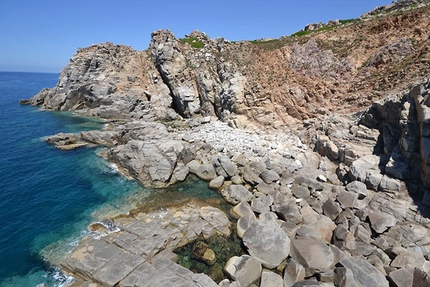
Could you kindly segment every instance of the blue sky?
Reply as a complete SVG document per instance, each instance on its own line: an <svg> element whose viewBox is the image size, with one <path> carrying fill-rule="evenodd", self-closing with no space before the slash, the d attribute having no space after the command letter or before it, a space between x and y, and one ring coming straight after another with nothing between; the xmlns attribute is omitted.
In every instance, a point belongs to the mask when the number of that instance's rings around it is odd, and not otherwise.
<svg viewBox="0 0 430 287"><path fill-rule="evenodd" d="M334 0L330 1L314 0L301 1L271 0L260 1L252 0L236 0L199 1L193 0L171 1L103 0L0 0L0 71L20 71L59 72L78 48L107 41L131 46L141 51L148 47L151 32L160 29L170 29L179 38L194 30L206 32L211 38L222 37L231 40L249 40L261 38L279 37L283 35L289 35L301 29L307 24L320 21L325 22L332 19L344 19L355 18L377 6L389 4L390 0Z"/></svg>

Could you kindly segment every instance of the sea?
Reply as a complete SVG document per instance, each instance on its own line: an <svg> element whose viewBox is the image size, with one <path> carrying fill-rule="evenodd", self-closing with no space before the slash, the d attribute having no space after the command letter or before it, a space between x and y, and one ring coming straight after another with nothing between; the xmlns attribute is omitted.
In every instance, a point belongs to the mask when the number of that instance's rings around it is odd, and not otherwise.
<svg viewBox="0 0 430 287"><path fill-rule="evenodd" d="M46 143L44 137L61 132L78 132L103 128L106 123L95 119L75 116L69 112L53 112L18 103L20 99L28 99L45 87L55 87L59 74L38 73L0 72L0 287L34 287L42 283L49 287L66 285L72 279L63 274L53 262L57 262L78 243L80 239L88 234L87 228L90 223L128 212L138 202L143 202L155 193L166 194L173 198L178 194L183 197L209 198L218 196L208 189L207 184L192 178L181 186L163 191L144 188L136 182L122 177L115 165L104 160L99 154L100 148L81 148L69 151L62 151Z"/></svg>

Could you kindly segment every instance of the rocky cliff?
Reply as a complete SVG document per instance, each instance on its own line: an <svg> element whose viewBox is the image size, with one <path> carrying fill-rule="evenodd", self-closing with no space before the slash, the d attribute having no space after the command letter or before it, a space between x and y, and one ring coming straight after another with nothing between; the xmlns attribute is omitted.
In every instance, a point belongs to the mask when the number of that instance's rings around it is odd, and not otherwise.
<svg viewBox="0 0 430 287"><path fill-rule="evenodd" d="M211 40L206 34L195 31L180 40L169 30L154 31L148 51L136 51L128 47L106 43L78 50L61 73L56 87L42 91L27 102L52 110L72 110L79 114L111 120L105 130L84 132L79 135L57 135L47 140L64 149L80 147L89 142L105 146L104 157L120 166L121 172L145 184L158 187L172 185L193 174L206 181L231 205L239 238L247 254L233 257L223 267L226 278L218 286L353 286L430 286L429 274L429 244L430 220L426 204L430 204L430 103L428 99L430 92L430 7L426 1L397 1L390 5L377 8L358 19L333 21L328 25L319 25L279 39L233 42L220 38ZM98 241L87 237L65 260L62 267L82 280L79 287L94 282L103 286L128 286L157 273L156 287L185 273L184 286L214 285L210 278L196 276L171 263L173 249L196 241L204 230L189 223L197 211L177 212L172 208L173 223L153 220L158 213L111 219L119 230ZM154 221L164 230L148 239L144 232ZM125 263L124 269L115 273L117 260ZM142 249L144 245L152 247L151 255ZM213 218L205 218L204 225L212 225ZM195 206L195 210L207 210L207 207ZM119 259L110 253L123 254ZM213 231L226 237L226 232ZM95 255L98 263L91 266ZM163 244L157 241L162 234Z"/></svg>

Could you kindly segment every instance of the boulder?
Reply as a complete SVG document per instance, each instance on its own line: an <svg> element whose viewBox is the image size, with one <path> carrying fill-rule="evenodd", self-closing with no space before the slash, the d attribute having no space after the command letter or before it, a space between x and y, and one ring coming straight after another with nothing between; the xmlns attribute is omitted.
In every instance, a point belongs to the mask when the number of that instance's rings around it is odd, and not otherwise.
<svg viewBox="0 0 430 287"><path fill-rule="evenodd" d="M306 273L305 268L297 262L294 258L290 257L287 262L287 264L284 270L284 276L283 278L285 287L286 286L293 286L296 282L304 280Z"/></svg>
<svg viewBox="0 0 430 287"><path fill-rule="evenodd" d="M221 175L225 177L225 178L229 178L233 177L236 173L237 168L235 164L233 163L229 157L225 155L220 155L222 156L215 157L213 160L213 164L215 168L218 175Z"/></svg>
<svg viewBox="0 0 430 287"><path fill-rule="evenodd" d="M345 257L340 260L341 266L337 267L335 271L335 282L336 286L344 287L348 286L365 287L369 286L376 287L388 287L389 283L383 274L379 270L364 259L357 257Z"/></svg>
<svg viewBox="0 0 430 287"><path fill-rule="evenodd" d="M283 285L283 280L281 276L273 272L266 270L265 269L262 273L260 285L258 286L263 287L282 287Z"/></svg>
<svg viewBox="0 0 430 287"><path fill-rule="evenodd" d="M397 223L396 218L391 215L390 214L376 211L370 211L369 216L369 220L372 228L375 232L380 233L380 234L384 232L390 227L394 226Z"/></svg>
<svg viewBox="0 0 430 287"><path fill-rule="evenodd" d="M226 201L231 204L235 205L241 202L246 202L250 201L252 197L252 193L242 185L230 185L228 186L227 186L221 190L221 194Z"/></svg>
<svg viewBox="0 0 430 287"><path fill-rule="evenodd" d="M265 195L253 199L251 202L251 207L254 212L261 213L270 212L270 207L272 206L273 202L273 197L270 195Z"/></svg>
<svg viewBox="0 0 430 287"><path fill-rule="evenodd" d="M279 174L272 170L265 169L260 175L264 182L268 184L278 181L280 178Z"/></svg>
<svg viewBox="0 0 430 287"><path fill-rule="evenodd" d="M240 203L233 207L231 211L233 216L236 218L239 218L246 215L250 214L254 214L254 213L251 207L248 203L249 202L240 202Z"/></svg>
<svg viewBox="0 0 430 287"><path fill-rule="evenodd" d="M414 275L412 269L402 268L391 272L390 273L388 277L389 281L391 282L393 286L398 287L409 287L418 286L416 285L412 285Z"/></svg>
<svg viewBox="0 0 430 287"><path fill-rule="evenodd" d="M225 176L220 175L209 182L209 187L212 189L219 190L217 189L221 188L224 183L225 178L223 177Z"/></svg>
<svg viewBox="0 0 430 287"><path fill-rule="evenodd" d="M410 269L418 268L422 270L426 261L422 254L421 254L408 251L401 253L397 256L395 258L391 263L391 266L394 267L400 268L404 267Z"/></svg>
<svg viewBox="0 0 430 287"><path fill-rule="evenodd" d="M366 197L368 194L367 187L365 183L358 181L354 181L346 185L346 190L354 193L358 194L358 199L362 199Z"/></svg>
<svg viewBox="0 0 430 287"><path fill-rule="evenodd" d="M256 220L256 217L253 212L252 214L248 214L241 217L237 222L237 235L242 239L245 232Z"/></svg>
<svg viewBox="0 0 430 287"><path fill-rule="evenodd" d="M246 287L257 281L261 276L262 268L261 263L257 260L248 255L243 255L239 257L235 256L228 260L224 268L226 272L232 279L238 281L241 287Z"/></svg>
<svg viewBox="0 0 430 287"><path fill-rule="evenodd" d="M195 174L201 179L206 181L210 181L216 178L217 176L214 166L211 164L203 164L198 167Z"/></svg>
<svg viewBox="0 0 430 287"><path fill-rule="evenodd" d="M325 215L331 219L331 220L335 220L337 217L342 211L342 209L338 203L330 199L327 199L325 203L324 203L322 207L324 215Z"/></svg>
<svg viewBox="0 0 430 287"><path fill-rule="evenodd" d="M352 208L356 206L357 200L359 196L357 193L350 192L343 190L341 190L338 195L337 198L338 202L345 208Z"/></svg>
<svg viewBox="0 0 430 287"><path fill-rule="evenodd" d="M312 273L319 273L326 272L331 269L331 268L334 263L334 255L330 247L322 242L317 240L311 239L303 238L301 239L295 239L291 241L291 256L299 263L306 268Z"/></svg>
<svg viewBox="0 0 430 287"><path fill-rule="evenodd" d="M258 259L264 266L270 269L278 266L288 255L290 251L290 241L285 232L280 227L277 222L277 218L275 214L271 213L262 213L259 217L245 232L243 236L243 243L248 249L249 254L254 258Z"/></svg>
<svg viewBox="0 0 430 287"><path fill-rule="evenodd" d="M415 287L426 287L430 286L430 276L428 275L423 271L415 267L413 275L413 279L412 286Z"/></svg>

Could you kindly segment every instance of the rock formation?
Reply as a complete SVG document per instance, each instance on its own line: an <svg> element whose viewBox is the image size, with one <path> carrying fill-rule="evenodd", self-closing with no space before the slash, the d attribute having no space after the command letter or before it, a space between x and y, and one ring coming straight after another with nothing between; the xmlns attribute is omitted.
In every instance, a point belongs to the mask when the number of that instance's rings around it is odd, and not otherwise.
<svg viewBox="0 0 430 287"><path fill-rule="evenodd" d="M236 232L243 245L245 254L233 254L225 265L223 278L194 273L172 262L178 258L171 251L200 239L192 255L214 271L218 256L204 241L215 234L230 235L228 216L217 208L193 205L114 218L115 232L85 238L64 260L62 268L77 278L76 286L163 286L179 282L178 286L425 286L430 282L429 248L430 218L426 204L430 206L430 100L429 62L430 58L430 8L425 1L397 1L377 12L371 12L354 21L339 21L328 29L314 29L305 35L271 40L231 42L222 38L210 39L206 34L196 31L183 39L177 39L170 30L154 32L148 51L135 51L128 47L106 43L79 50L62 71L56 87L43 90L27 102L51 110L72 110L78 114L101 118L110 122L104 130L84 132L78 135L58 134L46 140L65 150L93 144L105 146L104 157L117 164L123 174L134 178L145 185L160 187L172 185L193 174L205 181L230 204Z"/></svg>

